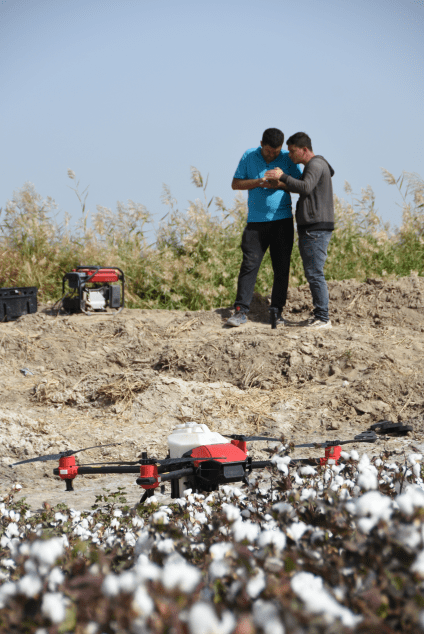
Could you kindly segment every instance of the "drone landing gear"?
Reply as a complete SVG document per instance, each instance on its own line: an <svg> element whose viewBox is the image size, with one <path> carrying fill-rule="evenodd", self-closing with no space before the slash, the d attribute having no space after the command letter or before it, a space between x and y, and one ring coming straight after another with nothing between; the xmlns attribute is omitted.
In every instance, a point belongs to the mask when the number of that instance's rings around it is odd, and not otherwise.
<svg viewBox="0 0 424 634"><path fill-rule="evenodd" d="M71 479L67 479L65 480L66 484L66 491L74 491L73 484L73 480Z"/></svg>
<svg viewBox="0 0 424 634"><path fill-rule="evenodd" d="M144 504L144 503L146 500L147 499L153 496L154 496L154 489L146 489L141 497L139 504Z"/></svg>

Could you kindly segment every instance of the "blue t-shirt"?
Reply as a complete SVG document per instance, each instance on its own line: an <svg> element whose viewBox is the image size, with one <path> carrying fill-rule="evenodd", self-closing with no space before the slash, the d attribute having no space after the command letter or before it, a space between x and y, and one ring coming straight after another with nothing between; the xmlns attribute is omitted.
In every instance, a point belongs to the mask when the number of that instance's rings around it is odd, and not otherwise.
<svg viewBox="0 0 424 634"><path fill-rule="evenodd" d="M257 187L248 191L248 215L247 222L261 222L272 221L292 217L292 206L290 193L280 189L271 189ZM278 167L294 178L299 179L302 173L298 166L291 161L287 151L281 151L278 157L270 163L266 163L261 153L261 147L246 150L242 157L233 178L240 179L255 179L263 177L266 171Z"/></svg>

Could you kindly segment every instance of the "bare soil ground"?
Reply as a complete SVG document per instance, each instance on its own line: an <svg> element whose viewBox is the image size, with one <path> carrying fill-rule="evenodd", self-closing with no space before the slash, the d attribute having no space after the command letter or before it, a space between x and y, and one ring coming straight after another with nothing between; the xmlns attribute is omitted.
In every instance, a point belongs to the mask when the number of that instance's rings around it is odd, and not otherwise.
<svg viewBox="0 0 424 634"><path fill-rule="evenodd" d="M379 453L384 448L392 450L422 449L424 422L423 372L424 360L424 279L413 276L395 280L368 279L364 284L351 280L329 283L332 330L312 331L301 325L311 311L309 287L290 289L285 316L294 322L292 327L269 328L267 299L255 296L247 325L231 329L224 325L230 309L197 312L124 309L117 317L103 314L54 317L49 307L40 307L37 314L25 316L14 322L0 324L0 443L0 491L6 492L14 481L23 485L21 493L34 508L64 502L75 508L89 508L104 488L115 491L119 485L126 488L128 502L135 503L141 495L134 476L86 476L75 479L75 492L65 493L65 483L51 473L57 462L41 462L9 468L10 463L44 454L117 442L121 445L90 450L77 455L77 463L137 459L142 450L161 458L167 454L167 436L178 423L194 420L208 425L214 432L251 434L259 432L284 437L297 443L350 438L381 419L409 421L415 431L404 439L379 440L375 445L348 445L360 452ZM257 459L266 459L267 442L251 443L250 454ZM297 450L295 456L324 455L322 450Z"/></svg>

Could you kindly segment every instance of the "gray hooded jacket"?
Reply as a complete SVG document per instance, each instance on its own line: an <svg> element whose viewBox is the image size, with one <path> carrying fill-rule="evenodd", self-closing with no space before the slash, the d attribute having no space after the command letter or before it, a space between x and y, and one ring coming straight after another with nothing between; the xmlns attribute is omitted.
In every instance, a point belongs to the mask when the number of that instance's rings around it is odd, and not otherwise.
<svg viewBox="0 0 424 634"><path fill-rule="evenodd" d="M308 230L323 230L332 231L334 227L334 208L332 184L331 178L334 174L334 170L322 156L316 154L306 165L300 179L296 179L284 173L279 180L287 185L289 192L300 194L296 206L296 221L299 234Z"/></svg>

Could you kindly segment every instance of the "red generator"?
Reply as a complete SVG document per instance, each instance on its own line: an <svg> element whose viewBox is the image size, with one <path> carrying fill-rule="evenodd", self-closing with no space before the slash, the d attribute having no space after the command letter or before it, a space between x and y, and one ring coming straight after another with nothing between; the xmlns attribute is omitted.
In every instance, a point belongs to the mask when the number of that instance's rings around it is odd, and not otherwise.
<svg viewBox="0 0 424 634"><path fill-rule="evenodd" d="M124 306L125 281L123 271L117 267L85 266L77 267L63 276L62 287L63 297L61 301L61 308L68 313L82 312L89 315L96 311L106 311L107 308L114 309L116 315ZM68 292L64 291L67 282Z"/></svg>

